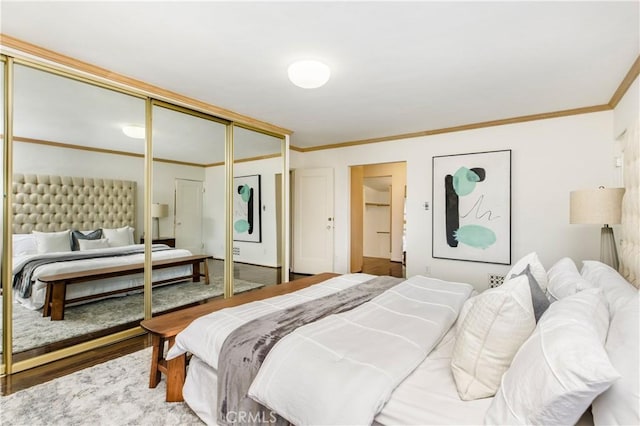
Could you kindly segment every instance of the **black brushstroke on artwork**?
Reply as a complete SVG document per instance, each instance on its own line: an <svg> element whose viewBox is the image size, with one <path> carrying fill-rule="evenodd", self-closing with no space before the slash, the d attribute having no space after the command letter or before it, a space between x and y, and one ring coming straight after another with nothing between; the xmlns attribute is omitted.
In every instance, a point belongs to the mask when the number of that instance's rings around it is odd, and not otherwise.
<svg viewBox="0 0 640 426"><path fill-rule="evenodd" d="M449 246L454 248L458 246L458 242L454 235L459 228L459 220L460 216L459 209L459 197L456 192L453 185L453 175L445 175L445 228L447 243ZM484 181L486 177L486 171L482 168L473 168L469 169L478 176L480 182Z"/></svg>
<svg viewBox="0 0 640 426"><path fill-rule="evenodd" d="M254 226L254 216L253 212L254 194L254 189L250 187L249 194L249 198L247 202L247 221L249 225L248 232L249 235L252 235ZM240 185L237 190L239 194L242 194L242 190L245 185Z"/></svg>
<svg viewBox="0 0 640 426"><path fill-rule="evenodd" d="M485 194L482 194L477 200L474 204L472 208L465 214L460 215L460 217L465 218L475 211L475 219L483 219L486 215L488 221L496 220L502 216L494 215L493 210L487 210L483 211L481 210L482 206L482 201L483 203Z"/></svg>
<svg viewBox="0 0 640 426"><path fill-rule="evenodd" d="M453 186L453 176L449 174L445 176L445 214L446 234L447 244L451 247L458 247L458 242L455 238L455 233L459 227L459 198Z"/></svg>

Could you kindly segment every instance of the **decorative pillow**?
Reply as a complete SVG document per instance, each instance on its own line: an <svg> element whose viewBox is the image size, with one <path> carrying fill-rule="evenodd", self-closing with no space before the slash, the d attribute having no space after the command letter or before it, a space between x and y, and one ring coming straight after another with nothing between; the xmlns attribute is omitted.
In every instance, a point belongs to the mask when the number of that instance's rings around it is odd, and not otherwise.
<svg viewBox="0 0 640 426"><path fill-rule="evenodd" d="M636 292L636 295L625 304L621 305L612 317L607 336L605 348L612 364L622 377L607 390L595 399L592 404L592 413L595 424L608 425L640 425L640 307L640 293Z"/></svg>
<svg viewBox="0 0 640 426"><path fill-rule="evenodd" d="M511 366L502 378L500 387L485 417L485 424L519 424L564 425L575 424L597 395L603 392L620 376L611 364L603 346L609 320L606 300L599 289L588 289L553 303L542 318L533 334L522 346L514 358Z"/></svg>
<svg viewBox="0 0 640 426"><path fill-rule="evenodd" d="M609 304L609 308L612 317L619 307L625 304L636 295L638 290L621 276L617 271L607 265L597 261L584 261L581 274L584 278L596 287L601 288Z"/></svg>
<svg viewBox="0 0 640 426"><path fill-rule="evenodd" d="M58 232L43 232L33 231L36 241L37 253L41 254L45 253L62 252L71 251L71 245L70 230Z"/></svg>
<svg viewBox="0 0 640 426"><path fill-rule="evenodd" d="M566 257L556 262L547 272L548 282L547 293L551 301L555 301L574 294L583 290L595 287L581 276L574 262L570 258Z"/></svg>
<svg viewBox="0 0 640 426"><path fill-rule="evenodd" d="M78 240L79 246L79 250L83 251L90 250L101 249L110 247L109 240L105 238L103 239L82 239Z"/></svg>
<svg viewBox="0 0 640 426"><path fill-rule="evenodd" d="M550 301L540 287L537 281L533 275L530 270L530 265L527 265L524 271L517 276L525 276L527 277L530 288L533 309L536 323L538 322L543 313L547 310L550 305Z"/></svg>
<svg viewBox="0 0 640 426"><path fill-rule="evenodd" d="M517 275L524 271L527 265L531 265L531 271L542 291L546 293L547 285L547 275L544 267L538 257L536 252L533 252L521 258L509 271L505 276L507 279L513 275Z"/></svg>
<svg viewBox="0 0 640 426"><path fill-rule="evenodd" d="M470 400L492 396L496 393L503 373L508 369L512 359L521 345L529 336L535 328L535 322L528 280L526 276L519 276L508 281L499 287L487 290L476 297L458 331L452 357L451 366L458 393L461 399Z"/></svg>
<svg viewBox="0 0 640 426"><path fill-rule="evenodd" d="M134 228L127 226L115 229L102 228L102 233L103 237L108 239L111 247L125 246L134 244L133 229Z"/></svg>
<svg viewBox="0 0 640 426"><path fill-rule="evenodd" d="M13 243L12 250L13 256L19 256L36 254L37 252L36 238L34 234L13 234Z"/></svg>
<svg viewBox="0 0 640 426"><path fill-rule="evenodd" d="M79 245L78 240L82 239L89 240L96 240L102 238L102 229L98 229L91 231L84 231L72 230L71 234L72 240L72 250L76 251L81 249Z"/></svg>

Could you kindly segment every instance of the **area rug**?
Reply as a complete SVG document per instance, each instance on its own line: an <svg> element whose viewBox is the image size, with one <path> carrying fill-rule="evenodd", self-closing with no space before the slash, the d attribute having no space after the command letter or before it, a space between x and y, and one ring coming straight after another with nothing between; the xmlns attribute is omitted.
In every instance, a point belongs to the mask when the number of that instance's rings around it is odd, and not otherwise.
<svg viewBox="0 0 640 426"><path fill-rule="evenodd" d="M148 384L151 347L129 355L94 366L60 378L0 398L0 422L3 426L14 425L148 425L199 425L203 424L185 403L165 403L165 377L155 389L149 389Z"/></svg>
<svg viewBox="0 0 640 426"><path fill-rule="evenodd" d="M72 307L65 308L65 319L61 321L52 321L47 317L42 317L41 310L36 311L28 310L15 302L13 306L13 353L18 352L115 326L142 320L144 310L143 293L133 295L103 300ZM152 304L154 313L160 312L180 306L223 295L223 277L213 276L209 284L186 282L154 288L152 292ZM241 280L234 279L234 288L237 293L261 287L264 285ZM0 318L2 305L0 296ZM0 338L3 333L0 329Z"/></svg>

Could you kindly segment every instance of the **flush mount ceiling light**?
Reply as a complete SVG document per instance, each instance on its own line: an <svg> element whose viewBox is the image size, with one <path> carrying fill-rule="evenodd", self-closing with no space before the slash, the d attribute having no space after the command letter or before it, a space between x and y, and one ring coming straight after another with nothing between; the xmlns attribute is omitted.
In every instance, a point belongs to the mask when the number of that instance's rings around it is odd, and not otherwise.
<svg viewBox="0 0 640 426"><path fill-rule="evenodd" d="M143 126L137 125L126 125L122 127L122 129L123 133L127 136L131 138L140 139L144 139L145 137L145 129Z"/></svg>
<svg viewBox="0 0 640 426"><path fill-rule="evenodd" d="M288 76L292 83L299 87L309 89L321 87L329 80L331 72L329 67L325 64L321 62L313 60L302 60L291 64L288 69Z"/></svg>

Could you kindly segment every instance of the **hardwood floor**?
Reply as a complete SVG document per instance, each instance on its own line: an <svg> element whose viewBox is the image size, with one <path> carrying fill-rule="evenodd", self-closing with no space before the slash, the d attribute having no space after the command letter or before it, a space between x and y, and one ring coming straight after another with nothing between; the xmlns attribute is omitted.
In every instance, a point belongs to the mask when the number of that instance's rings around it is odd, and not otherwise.
<svg viewBox="0 0 640 426"><path fill-rule="evenodd" d="M54 379L140 350L151 345L150 337L143 335L107 346L92 350L9 376L0 377L0 395L7 395ZM252 265L235 263L234 268L234 277L243 280L262 283L266 285L274 285L280 282L281 272L279 268L268 268ZM398 262L392 262L388 259L370 258L364 257L363 272L378 275L389 275L397 277L404 277L404 266ZM212 260L211 270L215 274L223 270L222 261ZM290 281L307 276L302 274L291 274ZM36 355L40 353L32 353Z"/></svg>
<svg viewBox="0 0 640 426"><path fill-rule="evenodd" d="M362 272L377 275L387 275L401 278L405 277L405 266L400 262L393 262L388 259L368 257L363 257L363 267Z"/></svg>

